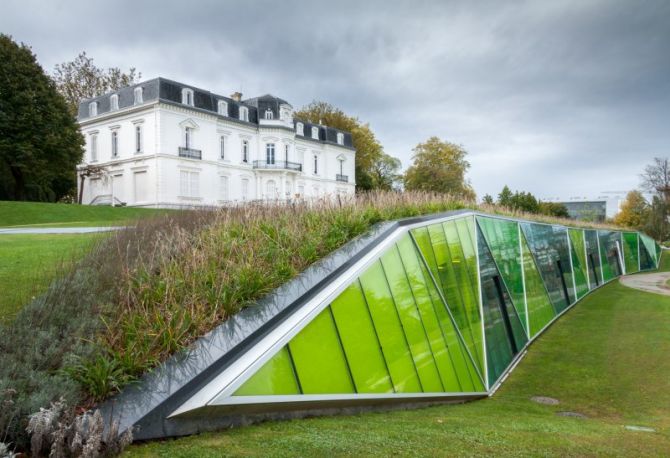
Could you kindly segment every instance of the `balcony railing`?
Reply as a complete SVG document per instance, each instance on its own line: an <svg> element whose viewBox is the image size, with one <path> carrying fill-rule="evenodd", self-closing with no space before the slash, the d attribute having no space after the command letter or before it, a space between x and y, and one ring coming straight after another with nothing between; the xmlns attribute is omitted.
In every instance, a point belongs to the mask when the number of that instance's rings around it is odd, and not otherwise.
<svg viewBox="0 0 670 458"><path fill-rule="evenodd" d="M336 181L343 182L348 182L348 177L347 175L337 174L336 177Z"/></svg>
<svg viewBox="0 0 670 458"><path fill-rule="evenodd" d="M191 148L179 147L179 157L189 158L194 159L202 159L202 154L201 150L193 149Z"/></svg>
<svg viewBox="0 0 670 458"><path fill-rule="evenodd" d="M253 161L253 168L262 169L278 169L295 171L302 172L302 164L288 161L276 161L272 162L255 160L257 161Z"/></svg>

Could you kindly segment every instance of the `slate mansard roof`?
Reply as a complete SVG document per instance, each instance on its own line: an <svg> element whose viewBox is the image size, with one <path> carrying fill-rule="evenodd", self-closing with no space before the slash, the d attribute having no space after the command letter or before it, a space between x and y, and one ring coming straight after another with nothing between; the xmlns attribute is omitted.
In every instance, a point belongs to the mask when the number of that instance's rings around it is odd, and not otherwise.
<svg viewBox="0 0 670 458"><path fill-rule="evenodd" d="M238 123L259 125L259 118L263 117L266 110L271 109L274 119L280 119L280 105L292 106L287 101L269 94L244 100L238 102L229 97L218 95L205 90L159 77L154 79L123 88L100 96L80 101L78 112L78 118L80 122L90 119L89 112L89 106L91 102L96 102L98 116L111 112L110 96L118 94L118 110L134 106L134 90L138 87L142 87L143 104L155 101L183 106L182 101L182 89L187 88L193 90L193 106L189 108L215 115ZM300 122L304 125L303 135L295 135L306 140L317 141L311 137L312 127L317 127L319 131L319 143L329 143L353 149L353 145L351 133L330 127L298 120L294 120L294 132L296 124ZM218 114L218 101L225 101L228 105L228 116ZM239 112L241 107L248 107L248 122L239 120ZM337 143L338 132L343 134L343 146Z"/></svg>

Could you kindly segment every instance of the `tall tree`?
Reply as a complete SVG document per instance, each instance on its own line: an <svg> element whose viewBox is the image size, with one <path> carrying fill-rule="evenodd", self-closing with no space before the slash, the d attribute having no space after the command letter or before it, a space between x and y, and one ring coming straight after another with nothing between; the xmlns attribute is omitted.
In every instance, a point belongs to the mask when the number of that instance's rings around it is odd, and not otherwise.
<svg viewBox="0 0 670 458"><path fill-rule="evenodd" d="M654 158L654 162L646 166L644 172L641 176L642 182L642 188L653 193L658 195L663 198L666 202L670 202L670 160L667 158Z"/></svg>
<svg viewBox="0 0 670 458"><path fill-rule="evenodd" d="M404 177L405 189L410 190L420 190L447 193L459 198L469 200L474 200L476 196L474 191L465 176L470 165L466 158L467 152L462 146L442 140L437 137L431 137L424 143L419 144L414 148L413 163L407 170Z"/></svg>
<svg viewBox="0 0 670 458"><path fill-rule="evenodd" d="M629 192L621 206L619 213L614 218L614 223L621 226L638 229L642 228L648 216L649 206L646 200L640 191L634 190Z"/></svg>
<svg viewBox="0 0 670 458"><path fill-rule="evenodd" d="M398 189L402 177L399 171L401 167L401 161L398 159L384 153L381 158L372 165L371 176L374 189L386 190L388 191Z"/></svg>
<svg viewBox="0 0 670 458"><path fill-rule="evenodd" d="M106 69L98 67L93 63L93 58L87 57L86 52L82 52L72 61L55 65L52 77L59 91L66 98L71 113L76 117L79 103L84 99L93 97L137 83L141 77L141 73L137 72L134 67L130 68L127 73L116 67L111 67Z"/></svg>
<svg viewBox="0 0 670 458"><path fill-rule="evenodd" d="M0 34L0 119L0 177L4 186L0 191L6 198L18 200L55 200L70 192L76 183L75 169L82 157L84 140L74 119L69 112L66 101L58 92L52 80L46 75L28 46L14 42L10 36Z"/></svg>
<svg viewBox="0 0 670 458"><path fill-rule="evenodd" d="M362 123L357 117L349 116L339 109L328 103L320 101L314 101L295 113L296 118L307 122L324 124L341 130L351 132L354 146L356 150L355 166L357 191L368 190L387 186L390 176L385 173L397 174L398 167L392 167L398 160L387 155L367 123Z"/></svg>
<svg viewBox="0 0 670 458"><path fill-rule="evenodd" d="M512 201L513 197L513 193L506 184L501 191L498 196L497 204L501 206L511 208L513 203Z"/></svg>

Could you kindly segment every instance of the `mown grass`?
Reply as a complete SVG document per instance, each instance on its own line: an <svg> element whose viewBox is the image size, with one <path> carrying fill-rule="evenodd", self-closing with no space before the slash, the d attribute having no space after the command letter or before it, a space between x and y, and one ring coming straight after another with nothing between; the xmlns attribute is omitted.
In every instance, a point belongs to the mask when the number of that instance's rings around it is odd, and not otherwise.
<svg viewBox="0 0 670 458"><path fill-rule="evenodd" d="M412 410L276 422L179 439L133 446L125 455L129 457L300 456L571 456L667 456L670 444L670 360L667 355L670 350L670 298L626 288L615 281L588 296L555 324L531 346L528 353L499 391L492 398L460 405L441 406ZM561 402L556 406L538 405L529 399L538 395L554 397ZM653 433L626 431L625 425L647 426L657 430ZM556 414L564 411L581 413L589 418L562 417Z"/></svg>
<svg viewBox="0 0 670 458"><path fill-rule="evenodd" d="M0 235L0 300L0 322L10 321L17 312L29 301L45 291L52 280L60 273L70 268L71 263L82 257L96 240L100 240L104 236L100 234L55 234L53 235Z"/></svg>
<svg viewBox="0 0 670 458"><path fill-rule="evenodd" d="M95 206L67 204L31 202L0 201L0 227L23 226L36 226L65 227L125 225L140 218L166 214L169 210L123 207Z"/></svg>

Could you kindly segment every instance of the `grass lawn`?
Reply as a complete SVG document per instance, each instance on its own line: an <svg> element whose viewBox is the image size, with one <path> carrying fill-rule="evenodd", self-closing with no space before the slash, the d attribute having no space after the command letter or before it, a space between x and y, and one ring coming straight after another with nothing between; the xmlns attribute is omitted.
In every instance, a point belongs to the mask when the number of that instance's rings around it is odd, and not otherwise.
<svg viewBox="0 0 670 458"><path fill-rule="evenodd" d="M122 207L95 206L49 203L0 201L0 227L23 226L99 226L122 225L138 218L164 213L169 210Z"/></svg>
<svg viewBox="0 0 670 458"><path fill-rule="evenodd" d="M8 321L34 296L44 291L51 281L68 262L82 256L94 241L105 236L102 234L57 234L53 235L0 235L0 321Z"/></svg>
<svg viewBox="0 0 670 458"><path fill-rule="evenodd" d="M441 456L454 455L655 456L667 455L670 448L670 324L670 298L626 288L615 281L588 296L555 324L532 346L526 356L497 393L491 398L459 405L430 407L422 409L276 422L131 447L125 455L130 457L253 456L321 456L366 455ZM561 400L558 406L539 405L528 399L537 395L549 396ZM626 425L653 427L657 432L640 432L625 430ZM560 411L578 412L589 418L557 416Z"/></svg>

